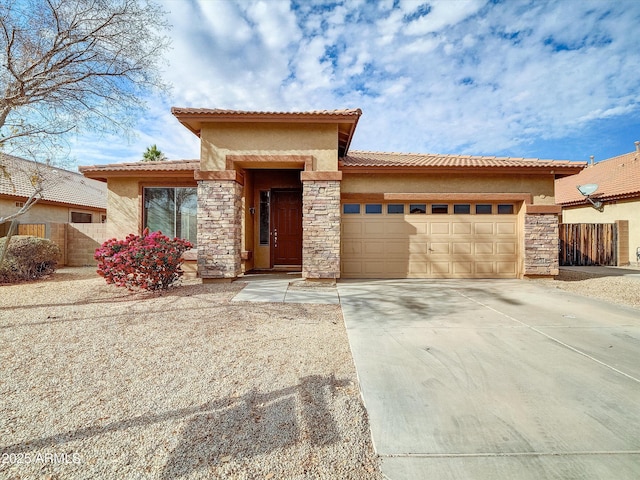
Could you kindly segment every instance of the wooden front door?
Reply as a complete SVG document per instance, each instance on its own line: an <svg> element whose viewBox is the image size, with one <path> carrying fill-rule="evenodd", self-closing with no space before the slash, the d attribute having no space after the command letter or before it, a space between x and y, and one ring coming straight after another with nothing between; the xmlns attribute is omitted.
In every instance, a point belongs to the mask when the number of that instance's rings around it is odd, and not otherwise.
<svg viewBox="0 0 640 480"><path fill-rule="evenodd" d="M273 190L271 202L271 236L272 244L271 253L273 266L290 266L302 264L302 192L299 190Z"/></svg>

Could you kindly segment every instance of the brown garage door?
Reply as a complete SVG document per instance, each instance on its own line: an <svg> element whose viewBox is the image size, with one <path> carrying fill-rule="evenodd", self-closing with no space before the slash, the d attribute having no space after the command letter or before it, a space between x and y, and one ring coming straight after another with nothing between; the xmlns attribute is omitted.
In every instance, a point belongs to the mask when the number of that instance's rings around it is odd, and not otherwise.
<svg viewBox="0 0 640 480"><path fill-rule="evenodd" d="M476 204L408 204L343 204L341 247L342 277L350 278L517 278L519 259L517 216L514 205L491 205L481 204L476 214Z"/></svg>

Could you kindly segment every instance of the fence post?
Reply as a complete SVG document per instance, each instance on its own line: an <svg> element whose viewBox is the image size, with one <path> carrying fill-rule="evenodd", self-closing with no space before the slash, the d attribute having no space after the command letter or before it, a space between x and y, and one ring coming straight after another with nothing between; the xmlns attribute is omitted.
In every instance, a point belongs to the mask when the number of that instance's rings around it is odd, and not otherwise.
<svg viewBox="0 0 640 480"><path fill-rule="evenodd" d="M616 250L617 254L616 263L617 266L624 266L630 264L629 241L629 220L617 220L615 221L617 233Z"/></svg>

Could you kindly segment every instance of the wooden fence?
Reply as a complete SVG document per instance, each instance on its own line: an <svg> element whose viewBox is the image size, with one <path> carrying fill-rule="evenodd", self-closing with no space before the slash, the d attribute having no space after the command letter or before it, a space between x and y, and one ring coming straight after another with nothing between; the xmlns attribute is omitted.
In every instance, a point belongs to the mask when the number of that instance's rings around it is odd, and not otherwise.
<svg viewBox="0 0 640 480"><path fill-rule="evenodd" d="M560 254L559 258L560 266L591 266L595 265L606 266L617 266L617 256L618 232L616 223L608 224L559 224L560 244Z"/></svg>
<svg viewBox="0 0 640 480"><path fill-rule="evenodd" d="M22 223L18 225L17 232L18 235L28 235L37 237L42 238L46 238L46 224L22 224Z"/></svg>

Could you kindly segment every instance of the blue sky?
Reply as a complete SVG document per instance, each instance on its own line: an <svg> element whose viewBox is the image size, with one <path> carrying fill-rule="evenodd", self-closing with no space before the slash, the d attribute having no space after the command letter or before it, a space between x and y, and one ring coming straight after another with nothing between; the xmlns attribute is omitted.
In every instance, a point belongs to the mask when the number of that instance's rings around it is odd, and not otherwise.
<svg viewBox="0 0 640 480"><path fill-rule="evenodd" d="M170 114L170 106L270 111L301 111L323 109L361 108L363 112L351 148L359 150L490 155L583 160L594 154L596 161L633 151L640 134L640 0L617 0L489 1L483 0L293 1L163 0L171 25L172 50L168 52L165 75L174 87L169 96L149 98L150 109L130 139L82 136L72 142L72 155L79 165L137 161L146 147L155 143L171 159L199 158L199 141Z"/></svg>

